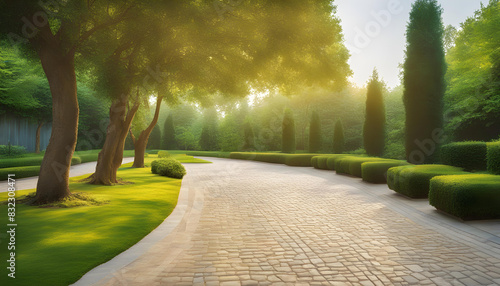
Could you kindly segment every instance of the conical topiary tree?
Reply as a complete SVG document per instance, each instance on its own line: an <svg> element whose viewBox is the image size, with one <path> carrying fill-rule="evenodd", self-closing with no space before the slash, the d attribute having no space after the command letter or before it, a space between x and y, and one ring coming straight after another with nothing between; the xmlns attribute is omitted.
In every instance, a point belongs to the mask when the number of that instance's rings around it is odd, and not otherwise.
<svg viewBox="0 0 500 286"><path fill-rule="evenodd" d="M333 142L333 153L338 154L340 154L344 152L345 148L345 141L344 136L343 125L341 120L337 120L336 125L335 123Z"/></svg>
<svg viewBox="0 0 500 286"><path fill-rule="evenodd" d="M372 76L368 84L367 89L366 108L365 121L363 131L363 143L367 154L373 156L382 156L385 148L385 125L386 123L385 110L382 92L382 84L379 80L377 70L374 68Z"/></svg>
<svg viewBox="0 0 500 286"><path fill-rule="evenodd" d="M162 138L162 146L161 148L165 150L173 150L177 149L177 145L175 137L175 131L173 119L173 115L169 114L164 124Z"/></svg>
<svg viewBox="0 0 500 286"><path fill-rule="evenodd" d="M315 111L313 111L311 117L309 133L309 150L307 150L311 153L315 153L321 150L322 146L322 145L321 122L318 113Z"/></svg>
<svg viewBox="0 0 500 286"><path fill-rule="evenodd" d="M285 153L294 153L296 149L295 126L295 124L292 111L288 108L286 108L284 112L284 116L282 126L282 152Z"/></svg>

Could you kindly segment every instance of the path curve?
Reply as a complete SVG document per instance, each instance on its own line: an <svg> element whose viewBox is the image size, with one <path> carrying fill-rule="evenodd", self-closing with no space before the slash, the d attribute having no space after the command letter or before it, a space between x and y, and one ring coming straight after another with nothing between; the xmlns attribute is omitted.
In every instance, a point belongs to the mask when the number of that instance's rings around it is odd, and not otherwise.
<svg viewBox="0 0 500 286"><path fill-rule="evenodd" d="M183 181L178 206L162 225L133 247L106 263L93 269L73 285L351 285L500 285L500 221L485 221L462 223L436 211L424 200L409 200L392 192L384 185L371 185L352 177L337 175L333 172L314 169L236 160L212 158L213 164L185 164L188 174Z"/></svg>
<svg viewBox="0 0 500 286"><path fill-rule="evenodd" d="M69 176L72 177L79 176L87 174L91 174L94 173L97 162L96 161L90 162L74 165L70 167L70 171ZM38 175L33 177L31 177L16 179L16 190L21 190L37 188L36 187L38 179ZM8 185L6 180L0 182L0 192L8 192ZM126 157L122 159L122 164L133 162L134 158L132 157Z"/></svg>

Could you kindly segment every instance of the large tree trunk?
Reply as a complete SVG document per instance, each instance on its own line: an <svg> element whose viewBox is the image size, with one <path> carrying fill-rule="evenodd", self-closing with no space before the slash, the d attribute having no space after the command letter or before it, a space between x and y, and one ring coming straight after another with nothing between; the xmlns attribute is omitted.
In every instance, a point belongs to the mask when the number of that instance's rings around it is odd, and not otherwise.
<svg viewBox="0 0 500 286"><path fill-rule="evenodd" d="M132 132L130 132L133 140L135 153L134 156L134 162L132 167L139 168L144 168L144 157L149 137L154 127L157 123L162 100L163 98L162 96L158 96L157 99L155 113L153 119L150 124L146 129L141 132L138 138L134 138Z"/></svg>
<svg viewBox="0 0 500 286"><path fill-rule="evenodd" d="M91 177L90 183L102 185L111 185L118 182L116 177L117 171L121 164L123 157L123 153L126 136L139 105L137 102L127 113L128 96L124 96L119 99L114 100L110 108L110 122L107 128L106 138L102 149L99 154L95 173Z"/></svg>
<svg viewBox="0 0 500 286"><path fill-rule="evenodd" d="M48 80L52 96L53 111L52 130L50 140L43 159L40 170L35 200L34 204L43 204L53 202L64 198L70 195L69 186L69 171L72 156L76 146L79 109L77 98L77 89L76 78L74 68L74 53L66 53L49 45L43 45L39 52L42 65Z"/></svg>
<svg viewBox="0 0 500 286"><path fill-rule="evenodd" d="M35 153L38 154L40 153L40 133L41 129L45 122L39 120L36 132L35 147Z"/></svg>

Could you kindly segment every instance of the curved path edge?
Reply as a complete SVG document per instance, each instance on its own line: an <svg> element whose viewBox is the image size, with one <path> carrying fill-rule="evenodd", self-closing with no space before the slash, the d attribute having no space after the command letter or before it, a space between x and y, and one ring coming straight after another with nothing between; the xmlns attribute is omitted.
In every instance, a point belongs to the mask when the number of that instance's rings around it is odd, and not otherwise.
<svg viewBox="0 0 500 286"><path fill-rule="evenodd" d="M154 245L172 233L176 228L185 226L187 218L199 217L199 214L203 206L204 197L202 192L196 192L196 188L190 188L190 177L186 175L182 182L177 204L171 214L155 229L133 246L116 256L107 262L97 266L88 272L72 285L79 286L91 285L104 283L113 278L120 280L120 270L127 265L133 262L139 257L148 251Z"/></svg>

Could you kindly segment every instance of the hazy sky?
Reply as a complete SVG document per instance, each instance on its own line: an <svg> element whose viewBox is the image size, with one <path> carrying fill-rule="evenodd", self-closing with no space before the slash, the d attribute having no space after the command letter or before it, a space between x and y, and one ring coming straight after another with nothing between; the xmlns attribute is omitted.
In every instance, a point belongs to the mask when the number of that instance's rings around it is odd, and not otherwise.
<svg viewBox="0 0 500 286"><path fill-rule="evenodd" d="M405 32L413 0L335 0L334 2L337 6L337 14L341 21L345 38L345 42L351 53L349 63L354 74L350 80L360 86L366 84L374 67L378 68L379 74L389 87L396 87L399 83L399 64L403 62L405 46ZM445 26L450 24L458 28L462 22L474 14L476 10L480 8L481 2L487 4L489 0L438 0L443 9L443 20Z"/></svg>

